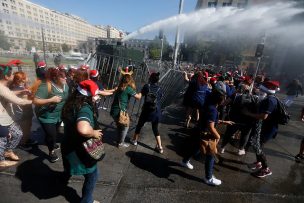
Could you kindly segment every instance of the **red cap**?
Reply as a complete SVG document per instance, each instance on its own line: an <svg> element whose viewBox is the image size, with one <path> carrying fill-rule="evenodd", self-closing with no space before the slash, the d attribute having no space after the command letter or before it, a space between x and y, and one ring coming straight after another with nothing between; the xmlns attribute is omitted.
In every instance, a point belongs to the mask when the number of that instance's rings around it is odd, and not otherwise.
<svg viewBox="0 0 304 203"><path fill-rule="evenodd" d="M46 67L46 63L43 61L39 61L41 62L38 62L37 66L38 68L42 68Z"/></svg>
<svg viewBox="0 0 304 203"><path fill-rule="evenodd" d="M209 75L208 72L204 71L203 73L203 77L206 78L208 78Z"/></svg>
<svg viewBox="0 0 304 203"><path fill-rule="evenodd" d="M97 85L94 81L90 80L85 80L81 82L80 82L78 87L77 88L77 89L82 95L87 96L95 96L98 92L99 89Z"/></svg>
<svg viewBox="0 0 304 203"><path fill-rule="evenodd" d="M274 90L280 86L278 81L266 81L268 82L264 82L263 85L264 86L269 89L272 90Z"/></svg>
<svg viewBox="0 0 304 203"><path fill-rule="evenodd" d="M18 59L14 59L10 61L6 64L9 65L17 65L15 66L22 64L23 64L25 63Z"/></svg>
<svg viewBox="0 0 304 203"><path fill-rule="evenodd" d="M213 84L217 82L217 79L215 77L211 77L213 78L210 78L210 84Z"/></svg>
<svg viewBox="0 0 304 203"><path fill-rule="evenodd" d="M90 68L89 65L83 64L85 65L81 65L80 68L80 69L84 70L88 70Z"/></svg>
<svg viewBox="0 0 304 203"><path fill-rule="evenodd" d="M90 77L93 77L94 78L98 76L99 74L100 73L96 70L90 70Z"/></svg>
<svg viewBox="0 0 304 203"><path fill-rule="evenodd" d="M57 67L61 70L67 70L67 67L66 67L62 64Z"/></svg>
<svg viewBox="0 0 304 203"><path fill-rule="evenodd" d="M251 80L252 78L249 76L245 76L244 80L247 81Z"/></svg>

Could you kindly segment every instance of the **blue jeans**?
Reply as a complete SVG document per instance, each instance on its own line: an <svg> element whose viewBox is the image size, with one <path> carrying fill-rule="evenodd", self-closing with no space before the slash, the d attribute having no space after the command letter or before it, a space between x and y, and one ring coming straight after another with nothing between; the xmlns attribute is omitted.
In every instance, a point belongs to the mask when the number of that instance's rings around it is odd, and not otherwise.
<svg viewBox="0 0 304 203"><path fill-rule="evenodd" d="M124 126L120 124L116 121L117 129L117 133L118 135L117 140L118 144L125 142L125 139L128 133L129 127L130 126Z"/></svg>
<svg viewBox="0 0 304 203"><path fill-rule="evenodd" d="M208 180L212 178L214 164L215 160L213 155L211 155L207 154L205 160L205 178Z"/></svg>
<svg viewBox="0 0 304 203"><path fill-rule="evenodd" d="M96 170L94 172L87 174L84 175L85 179L82 190L82 194L81 203L92 203L93 201L93 193L96 183L98 179L98 170L96 167Z"/></svg>

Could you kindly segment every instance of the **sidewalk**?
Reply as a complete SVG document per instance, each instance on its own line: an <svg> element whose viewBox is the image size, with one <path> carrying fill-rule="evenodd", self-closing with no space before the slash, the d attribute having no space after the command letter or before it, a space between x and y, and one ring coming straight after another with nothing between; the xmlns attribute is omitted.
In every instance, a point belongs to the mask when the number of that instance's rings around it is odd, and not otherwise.
<svg viewBox="0 0 304 203"><path fill-rule="evenodd" d="M226 151L222 156L224 162L215 166L214 175L222 180L223 184L218 187L210 187L203 183L204 169L203 159L199 156L191 161L194 166L194 170L190 170L180 166L182 148L185 139L191 131L182 127L184 111L180 105L172 105L165 110L160 130L164 148L164 155L154 152L155 142L150 123L146 124L142 131L138 147L132 146L126 149L117 149L114 145L115 135L115 128L111 125L112 121L107 112L103 113L104 133L104 140L106 144L106 157L98 164L100 175L94 194L95 199L105 203L112 202L222 202L304 202L304 164L295 162L293 156L298 153L300 142L303 136L304 124L298 120L300 109L304 104L304 98L298 98L291 109L292 120L288 126L280 126L279 133L276 139L266 144L266 153L273 175L261 179L251 176L247 165L255 160L255 156L251 151L244 156L236 155L237 149L229 144ZM0 203L30 202L74 202L81 195L82 177L73 177L66 189L58 186L58 176L63 169L61 161L51 164L46 158L47 147L42 144L36 149L26 152L18 149L17 152L22 160L19 165L0 172L1 183L0 188L1 195ZM133 135L135 125L129 133L129 137Z"/></svg>

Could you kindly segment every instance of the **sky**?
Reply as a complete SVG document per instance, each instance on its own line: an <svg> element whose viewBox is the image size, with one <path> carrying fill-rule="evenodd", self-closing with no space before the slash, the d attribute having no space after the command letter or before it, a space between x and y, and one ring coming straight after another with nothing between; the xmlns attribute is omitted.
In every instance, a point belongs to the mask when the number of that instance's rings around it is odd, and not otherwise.
<svg viewBox="0 0 304 203"><path fill-rule="evenodd" d="M131 32L151 23L177 14L179 7L179 0L28 0L45 7L65 13L68 13L76 15L86 20L91 24L100 25L111 25L124 31ZM188 13L194 10L197 0L184 0L183 12ZM150 36L146 34L146 38L150 38L153 35L157 35L159 33L150 33Z"/></svg>

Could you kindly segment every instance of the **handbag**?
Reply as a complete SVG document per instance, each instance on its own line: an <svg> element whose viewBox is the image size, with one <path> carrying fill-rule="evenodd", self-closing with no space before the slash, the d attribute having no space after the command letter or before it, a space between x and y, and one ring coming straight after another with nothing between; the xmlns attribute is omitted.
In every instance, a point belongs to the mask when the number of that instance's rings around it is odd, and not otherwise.
<svg viewBox="0 0 304 203"><path fill-rule="evenodd" d="M128 113L126 111L122 111L121 109L119 116L118 122L119 124L127 127L127 125L128 127L130 123L130 119Z"/></svg>
<svg viewBox="0 0 304 203"><path fill-rule="evenodd" d="M105 155L104 145L101 139L100 139L91 138L86 141L82 143L82 145L87 154L92 158L97 161L103 159L103 158Z"/></svg>
<svg viewBox="0 0 304 203"><path fill-rule="evenodd" d="M213 155L217 154L217 146L218 140L214 138L211 134L212 133L206 132L201 132L200 135L201 136L200 143L200 149L203 155L204 154L208 154Z"/></svg>
<svg viewBox="0 0 304 203"><path fill-rule="evenodd" d="M118 123L123 126L128 127L130 123L130 118L128 114L127 110L123 111L120 104L120 100L119 102L120 114L119 113Z"/></svg>

